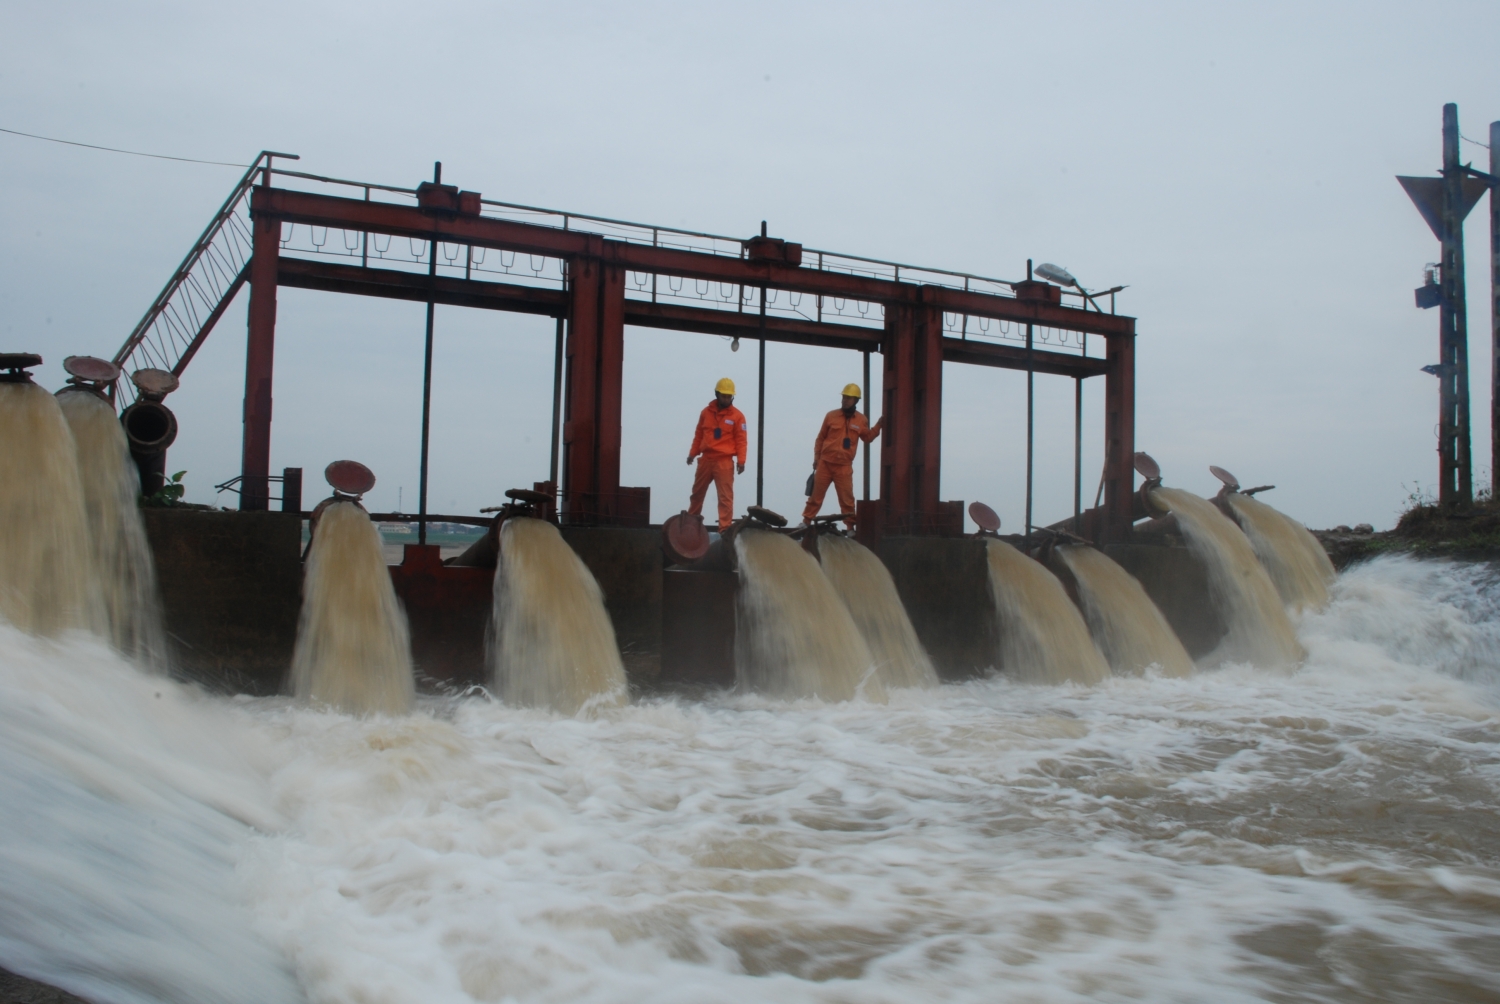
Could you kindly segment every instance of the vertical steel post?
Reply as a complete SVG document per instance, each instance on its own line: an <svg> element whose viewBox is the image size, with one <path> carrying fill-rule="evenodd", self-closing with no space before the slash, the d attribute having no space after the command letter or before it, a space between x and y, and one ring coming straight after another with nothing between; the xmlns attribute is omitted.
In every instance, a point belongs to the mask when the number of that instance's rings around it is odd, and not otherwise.
<svg viewBox="0 0 1500 1004"><path fill-rule="evenodd" d="M1491 385L1492 437L1491 490L1492 502L1500 500L1500 121L1490 123L1489 138L1489 173L1491 177L1489 194L1490 224L1490 265L1492 340L1492 376Z"/></svg>
<svg viewBox="0 0 1500 1004"><path fill-rule="evenodd" d="M871 409L870 402L872 393L871 382L871 362L870 353L867 349L863 354L863 394L864 414L868 426L871 415ZM871 453L873 446L873 441L865 445L863 460L863 500L869 501L870 497L871 477Z"/></svg>
<svg viewBox="0 0 1500 1004"><path fill-rule="evenodd" d="M1459 159L1459 127L1456 104L1448 103L1443 107L1443 182L1441 252L1440 363L1440 465L1439 504L1468 504L1472 499L1472 471L1470 459L1470 435L1463 241L1462 236L1464 174Z"/></svg>
<svg viewBox="0 0 1500 1004"><path fill-rule="evenodd" d="M430 402L435 304L431 290L436 275L436 237L429 242L429 275L430 292L427 300L425 334L419 482L419 511L418 515L419 545L426 545L430 426ZM434 184L441 184L441 162L435 162L434 175Z"/></svg>
<svg viewBox="0 0 1500 1004"><path fill-rule="evenodd" d="M1028 322L1026 326L1027 385L1026 466L1025 491L1025 520L1024 533L1026 548L1030 547L1033 513L1033 464L1034 434L1034 365L1033 324ZM1027 282L1033 281L1033 260L1027 259Z"/></svg>
<svg viewBox="0 0 1500 1004"><path fill-rule="evenodd" d="M757 408L756 479L756 506L763 506L764 476L766 345L765 332L766 304L766 287L763 283L760 288ZM762 230L764 236L765 226L763 221Z"/></svg>
<svg viewBox="0 0 1500 1004"><path fill-rule="evenodd" d="M564 331L564 317L560 315L557 319L556 326L553 385L553 400L551 432L550 480L555 487L558 483L560 452L560 433L562 394Z"/></svg>
<svg viewBox="0 0 1500 1004"><path fill-rule="evenodd" d="M1081 469L1082 416L1083 406L1083 378L1078 376L1075 380L1075 387L1074 498L1074 520L1073 533L1081 535L1081 492L1082 480ZM1080 352L1083 357L1087 358L1087 332L1080 332Z"/></svg>
<svg viewBox="0 0 1500 1004"><path fill-rule="evenodd" d="M266 510L269 506L269 476L272 405L272 387L281 222L277 219L257 215L253 222L250 273L251 292L247 318L247 340L241 474L241 508L245 510Z"/></svg>
<svg viewBox="0 0 1500 1004"><path fill-rule="evenodd" d="M1083 379L1075 376L1075 416L1074 469L1074 525L1073 530L1075 534L1079 532L1081 519L1081 488L1082 484L1081 469L1081 452L1083 397Z"/></svg>

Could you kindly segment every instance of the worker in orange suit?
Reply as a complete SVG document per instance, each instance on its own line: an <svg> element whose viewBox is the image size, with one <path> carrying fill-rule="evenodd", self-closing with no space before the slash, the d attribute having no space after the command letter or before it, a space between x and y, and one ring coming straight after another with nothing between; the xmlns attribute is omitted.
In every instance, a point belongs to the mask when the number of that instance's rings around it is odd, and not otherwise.
<svg viewBox="0 0 1500 1004"><path fill-rule="evenodd" d="M880 435L883 427L883 416L874 427L869 427L867 417L857 410L862 395L859 386L851 383L843 388L841 407L826 414L815 442L813 487L803 514L804 526L818 514L830 483L835 486L841 513L855 513L855 500L853 490L853 463L861 441L868 443ZM855 522L852 517L845 521L847 527L852 528Z"/></svg>
<svg viewBox="0 0 1500 1004"><path fill-rule="evenodd" d="M733 406L735 386L732 380L726 377L719 380L715 389L715 400L707 405L700 414L687 462L691 466L697 457L698 463L688 509L689 514L701 514L708 486L711 480L716 489L720 529L727 528L733 520L733 482L735 473L743 474L747 457L748 441L746 420L742 412Z"/></svg>

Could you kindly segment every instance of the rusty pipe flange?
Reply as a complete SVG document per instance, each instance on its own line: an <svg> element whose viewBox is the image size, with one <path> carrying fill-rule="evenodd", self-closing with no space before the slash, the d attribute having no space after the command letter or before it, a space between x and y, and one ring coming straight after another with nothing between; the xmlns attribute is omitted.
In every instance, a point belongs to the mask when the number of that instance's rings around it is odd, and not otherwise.
<svg viewBox="0 0 1500 1004"><path fill-rule="evenodd" d="M87 356L67 356L63 362L63 368L71 375L66 385L58 391L59 394L76 391L89 392L105 400L109 400L106 389L117 380L120 374L120 368L112 362L97 357Z"/></svg>
<svg viewBox="0 0 1500 1004"><path fill-rule="evenodd" d="M1001 519L993 509L983 502L975 501L968 506L968 514L978 528L975 537L997 537L1001 524Z"/></svg>
<svg viewBox="0 0 1500 1004"><path fill-rule="evenodd" d="M43 360L40 355L32 353L0 353L0 383L34 383L32 376L28 371L31 367L42 365Z"/></svg>
<svg viewBox="0 0 1500 1004"><path fill-rule="evenodd" d="M179 378L169 371L156 368L143 368L133 372L131 378L137 389L140 399L159 402L180 386Z"/></svg>
<svg viewBox="0 0 1500 1004"><path fill-rule="evenodd" d="M336 460L327 465L324 472L325 480L335 491L335 497L341 494L353 500L358 500L376 484L376 477L370 469L361 463L351 460Z"/></svg>
<svg viewBox="0 0 1500 1004"><path fill-rule="evenodd" d="M1165 516L1171 511L1155 502L1152 496L1153 489L1160 487L1162 483L1160 478L1146 480L1137 490L1137 498L1142 509L1148 518L1160 518Z"/></svg>
<svg viewBox="0 0 1500 1004"><path fill-rule="evenodd" d="M665 556L671 564L687 565L699 560L707 555L712 542L700 514L691 514L683 511L665 520L662 526L662 547Z"/></svg>

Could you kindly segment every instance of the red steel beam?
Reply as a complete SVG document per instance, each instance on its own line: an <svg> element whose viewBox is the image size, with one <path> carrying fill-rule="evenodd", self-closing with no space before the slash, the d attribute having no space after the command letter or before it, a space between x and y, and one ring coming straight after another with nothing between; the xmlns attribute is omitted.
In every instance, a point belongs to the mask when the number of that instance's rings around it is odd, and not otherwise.
<svg viewBox="0 0 1500 1004"><path fill-rule="evenodd" d="M248 267L251 293L248 311L248 328L243 421L241 508L248 510L268 509L272 407L272 390L280 234L280 222L274 218L260 217L254 220L252 228L252 257Z"/></svg>
<svg viewBox="0 0 1500 1004"><path fill-rule="evenodd" d="M943 337L942 342L942 354L944 361L1025 371L1027 368L1027 356L1025 347ZM1067 376L1082 377L1106 375L1109 365L1107 359L1038 350L1033 353L1034 370L1039 373Z"/></svg>
<svg viewBox="0 0 1500 1004"><path fill-rule="evenodd" d="M434 278L420 273L282 257L278 272L280 286L425 302L431 297L435 303L486 309L495 309L557 317L566 314L566 297L562 290L438 276Z"/></svg>
<svg viewBox="0 0 1500 1004"><path fill-rule="evenodd" d="M594 255L624 269L808 293L880 303L913 302L921 298L945 311L1107 335L1132 332L1134 319L1041 302L798 267L780 263L613 241L584 233L493 218L433 212L414 207L275 189L257 189L252 196L252 214L270 215L290 222L427 239L564 258Z"/></svg>
<svg viewBox="0 0 1500 1004"><path fill-rule="evenodd" d="M279 267L280 286L426 302L430 293L438 304L517 312L557 317L567 313L567 295L558 289L440 276L434 280L423 274L390 269L335 264L315 260L281 257ZM758 314L632 299L624 299L625 325L735 337L757 337L761 331ZM881 352L883 329L773 316L764 320L767 341L862 351ZM986 341L943 337L942 350L944 361L1020 370L1027 368L1024 348ZM1105 375L1108 365L1105 359L1039 350L1034 355L1036 372L1055 375L1088 377Z"/></svg>

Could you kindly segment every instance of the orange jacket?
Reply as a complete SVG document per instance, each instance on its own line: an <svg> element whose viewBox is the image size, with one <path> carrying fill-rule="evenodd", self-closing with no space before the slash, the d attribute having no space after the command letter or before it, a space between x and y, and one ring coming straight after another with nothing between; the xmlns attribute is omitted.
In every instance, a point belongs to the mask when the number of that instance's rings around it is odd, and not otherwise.
<svg viewBox="0 0 1500 1004"><path fill-rule="evenodd" d="M841 408L832 410L826 415L815 442L814 465L824 462L834 465L850 465L856 457L859 441L872 442L881 433L870 428L866 416L856 409L849 417Z"/></svg>
<svg viewBox="0 0 1500 1004"><path fill-rule="evenodd" d="M689 460L701 454L711 457L736 457L739 464L743 464L747 461L748 446L747 427L744 415L733 405L720 410L717 401L713 401L700 413L689 455Z"/></svg>

